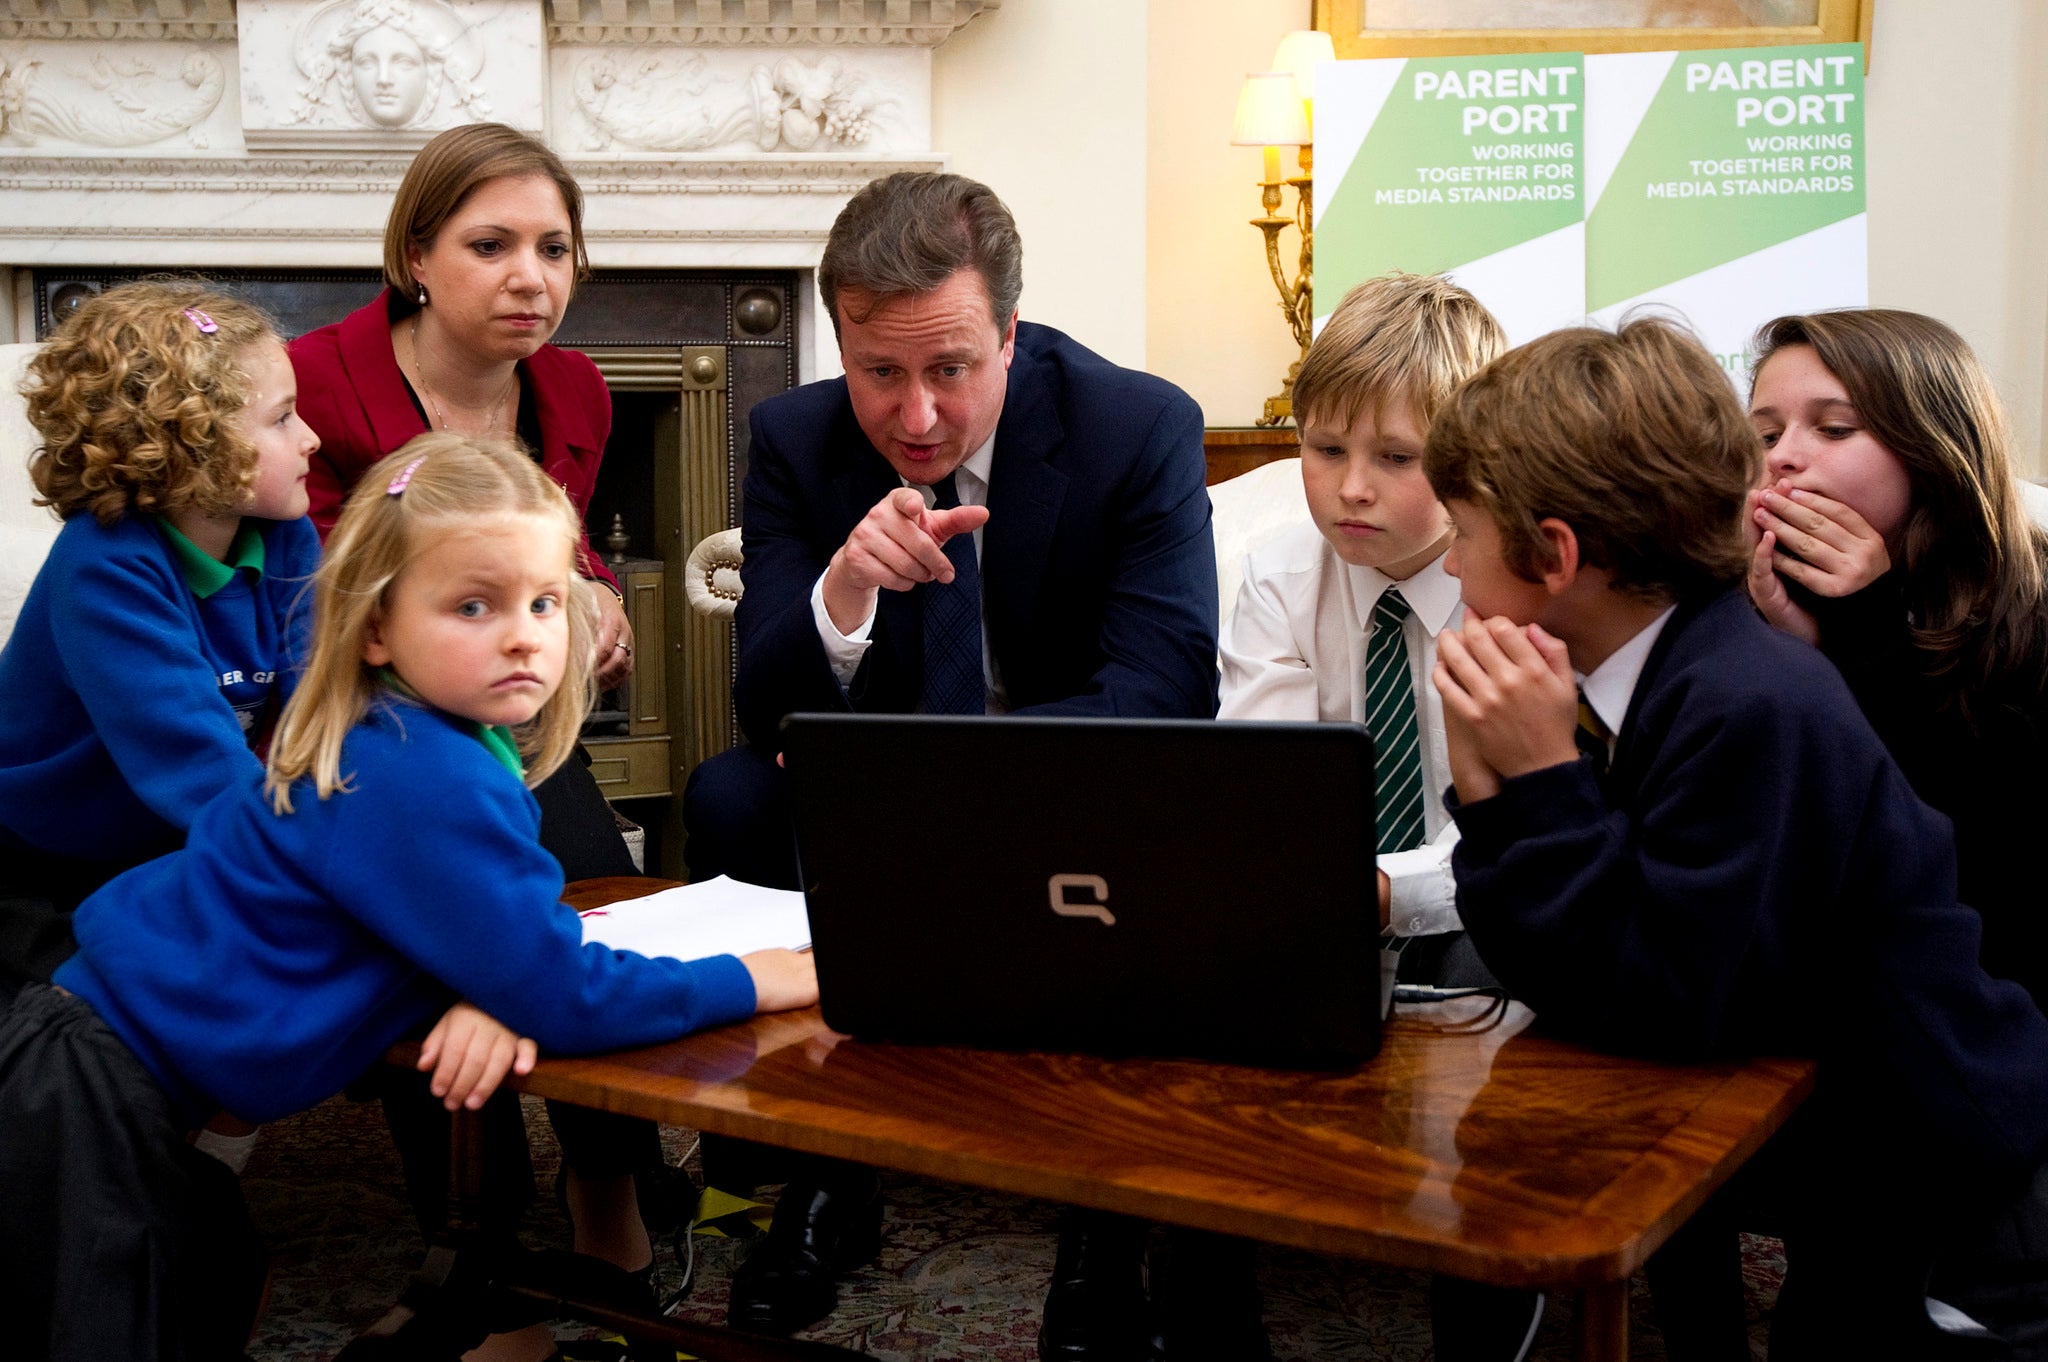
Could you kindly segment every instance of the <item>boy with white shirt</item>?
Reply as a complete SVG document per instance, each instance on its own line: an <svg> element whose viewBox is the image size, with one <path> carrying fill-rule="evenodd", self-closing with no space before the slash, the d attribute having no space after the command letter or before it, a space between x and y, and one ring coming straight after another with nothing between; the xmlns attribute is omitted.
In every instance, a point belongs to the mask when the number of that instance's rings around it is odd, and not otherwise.
<svg viewBox="0 0 2048 1362"><path fill-rule="evenodd" d="M1458 583L1443 568L1452 525L1423 472L1422 452L1432 417L1454 388L1507 349L1505 333L1476 297L1443 277L1390 272L1351 289L1313 343L1294 381L1293 404L1301 434L1301 473L1312 518L1249 552L1238 600L1220 641L1222 719L1361 722L1374 740L1380 921L1404 982L1470 985L1494 982L1461 933L1449 857L1458 834L1441 801L1451 781L1441 701L1430 682L1439 631L1456 624L1461 610ZM1432 1289L1435 1353L1451 1362L1508 1362L1523 1355L1544 1309L1541 1295L1439 1279Z"/></svg>
<svg viewBox="0 0 2048 1362"><path fill-rule="evenodd" d="M1784 1232L1791 1271L1773 1320L1772 1358L1946 1356L1926 1298L1972 1301L2021 1275L2041 1280L2040 1250L2004 1243L1997 1226L2048 1191L2048 1025L2021 986L1985 976L1977 961L1982 923L1958 901L1950 825L1918 801L1825 657L1765 624L1743 593L1745 495L1761 478L1761 451L1724 374L1696 339L1654 317L1620 329L1554 332L1496 361L1446 402L1428 436L1425 469L1458 529L1448 562L1469 608L1463 627L1442 631L1434 679L1442 695L1461 840L1453 853L1460 917L1490 969L1554 1031L1598 1047L1683 1063L1754 1054L1806 1054L1820 1061L1815 1095L1743 1175L1744 1205L1723 1195L1700 1216L1726 1269L1734 1267L1734 1230L1765 1221ZM1737 1284L1728 1334L1666 1326L1673 1358L1747 1356ZM1691 1325L1720 1278L1664 1274L1651 1262L1661 1312L1680 1286ZM2009 1340L2043 1327L2036 1301L2016 1298L1983 1321ZM1582 739L1581 690L1601 736ZM1694 1267L1714 1266L1688 1225Z"/></svg>
<svg viewBox="0 0 2048 1362"><path fill-rule="evenodd" d="M1313 518L1250 552L1238 600L1221 642L1221 719L1361 721L1373 734L1380 775L1378 820L1381 916L1398 938L1442 938L1403 955L1402 978L1433 982L1448 936L1459 928L1448 856L1457 833L1440 800L1450 782L1440 700L1429 682L1438 631L1457 622L1460 590L1441 562L1451 539L1451 524L1422 472L1422 449L1431 418L1453 388L1507 348L1501 326L1470 293L1440 276L1393 273L1360 284L1343 299L1303 360L1294 388L1304 487Z"/></svg>

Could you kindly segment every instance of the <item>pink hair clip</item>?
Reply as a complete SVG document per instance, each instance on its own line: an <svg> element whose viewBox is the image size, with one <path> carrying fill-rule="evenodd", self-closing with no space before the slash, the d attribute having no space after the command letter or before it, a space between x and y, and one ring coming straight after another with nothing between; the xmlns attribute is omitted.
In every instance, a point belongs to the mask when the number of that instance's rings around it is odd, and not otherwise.
<svg viewBox="0 0 2048 1362"><path fill-rule="evenodd" d="M392 479L387 488L387 495L396 496L405 491L416 471L426 459L427 455L421 455L412 460Z"/></svg>
<svg viewBox="0 0 2048 1362"><path fill-rule="evenodd" d="M183 313L195 326L201 333L209 335L216 333L219 329L217 322L201 309L187 307L183 309Z"/></svg>

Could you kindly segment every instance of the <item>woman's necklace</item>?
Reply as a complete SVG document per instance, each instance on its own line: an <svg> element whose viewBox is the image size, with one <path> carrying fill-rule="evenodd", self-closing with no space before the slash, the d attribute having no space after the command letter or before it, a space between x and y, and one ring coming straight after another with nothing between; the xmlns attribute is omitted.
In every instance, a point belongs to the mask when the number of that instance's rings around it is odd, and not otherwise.
<svg viewBox="0 0 2048 1362"><path fill-rule="evenodd" d="M420 386L443 430L452 431L452 426L441 403L429 385L421 362L418 341L419 316L415 312L409 334L414 370ZM487 435L496 430L500 417L511 394L517 386L517 371L515 366L497 400L491 408L481 430L472 432L459 432L466 434Z"/></svg>

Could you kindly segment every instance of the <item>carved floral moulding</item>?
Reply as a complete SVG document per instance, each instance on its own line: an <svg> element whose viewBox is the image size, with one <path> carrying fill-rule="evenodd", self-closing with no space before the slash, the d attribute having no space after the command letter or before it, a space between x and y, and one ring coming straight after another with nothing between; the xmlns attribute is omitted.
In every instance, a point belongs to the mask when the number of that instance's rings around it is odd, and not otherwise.
<svg viewBox="0 0 2048 1362"><path fill-rule="evenodd" d="M601 43L657 42L694 45L831 45L852 44L937 46L980 13L998 9L1003 0L545 0L548 36L556 42ZM98 39L235 38L237 31L236 0L8 0L0 15L0 38Z"/></svg>
<svg viewBox="0 0 2048 1362"><path fill-rule="evenodd" d="M234 0L9 0L4 11L0 11L0 38L107 39L232 39L237 31Z"/></svg>
<svg viewBox="0 0 2048 1362"><path fill-rule="evenodd" d="M936 47L978 14L999 9L1003 0L547 0L550 35L557 42L598 43L658 42L691 45L777 45L901 44Z"/></svg>

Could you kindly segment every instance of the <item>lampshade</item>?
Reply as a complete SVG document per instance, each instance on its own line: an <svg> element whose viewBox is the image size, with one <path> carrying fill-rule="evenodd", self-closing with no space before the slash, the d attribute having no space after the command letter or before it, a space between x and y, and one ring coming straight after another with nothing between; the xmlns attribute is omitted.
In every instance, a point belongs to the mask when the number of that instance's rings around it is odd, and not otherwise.
<svg viewBox="0 0 2048 1362"><path fill-rule="evenodd" d="M1232 144L1264 146L1303 145L1312 140L1304 106L1292 75L1284 71L1248 73L1240 93L1233 125Z"/></svg>
<svg viewBox="0 0 2048 1362"><path fill-rule="evenodd" d="M1335 60L1334 42L1329 33L1317 30L1294 30L1284 35L1277 49L1270 70L1292 74L1301 99L1312 99L1315 67L1320 63Z"/></svg>

